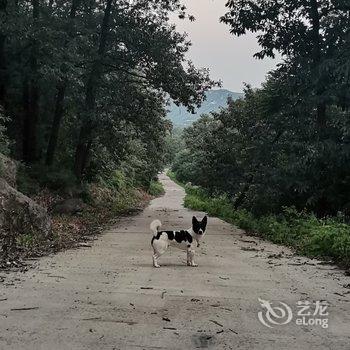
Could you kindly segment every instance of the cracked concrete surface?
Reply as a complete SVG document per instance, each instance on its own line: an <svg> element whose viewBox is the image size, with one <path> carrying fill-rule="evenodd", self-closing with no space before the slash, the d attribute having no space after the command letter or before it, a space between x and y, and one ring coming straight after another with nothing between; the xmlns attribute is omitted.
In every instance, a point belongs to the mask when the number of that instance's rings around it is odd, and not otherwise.
<svg viewBox="0 0 350 350"><path fill-rule="evenodd" d="M39 260L34 268L25 273L0 273L6 279L0 285L0 349L165 349L193 349L200 348L223 349L333 349L350 349L350 337L350 278L345 276L339 268L302 257L293 256L287 248L244 235L241 231L216 218L210 218L206 235L196 255L197 268L187 267L185 253L172 248L160 259L161 269L152 268L149 223L157 217L163 222L163 228L188 228L193 214L201 216L205 214L186 210L182 205L184 190L164 175L160 176L166 190L165 195L152 201L144 211L136 216L124 218L114 227L106 232L89 247L65 251ZM328 311L329 326L326 330L320 326L299 326L295 324L298 309L296 303L301 300L313 302L324 300L329 303ZM291 307L294 316L290 323L269 328L258 322L258 312L263 310L257 298L277 302L282 301Z"/></svg>

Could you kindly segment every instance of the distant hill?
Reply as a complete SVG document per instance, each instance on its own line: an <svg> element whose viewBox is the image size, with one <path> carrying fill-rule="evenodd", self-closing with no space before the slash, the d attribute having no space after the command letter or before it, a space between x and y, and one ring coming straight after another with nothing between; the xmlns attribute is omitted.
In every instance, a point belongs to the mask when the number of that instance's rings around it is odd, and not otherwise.
<svg viewBox="0 0 350 350"><path fill-rule="evenodd" d="M172 122L176 126L187 126L191 124L199 118L201 114L206 114L217 111L222 107L226 107L228 96L235 100L241 97L243 97L243 93L238 93L223 89L219 89L217 90L211 90L206 93L206 99L203 103L201 107L197 109L195 114L192 114L187 111L186 108L181 106L179 107L172 103L169 107L168 117Z"/></svg>

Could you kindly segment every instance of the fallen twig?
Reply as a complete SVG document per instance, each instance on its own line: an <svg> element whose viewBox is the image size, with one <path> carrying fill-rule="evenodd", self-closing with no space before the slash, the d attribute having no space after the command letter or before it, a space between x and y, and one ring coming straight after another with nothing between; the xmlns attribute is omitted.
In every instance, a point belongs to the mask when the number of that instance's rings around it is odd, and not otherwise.
<svg viewBox="0 0 350 350"><path fill-rule="evenodd" d="M240 241L246 243L252 243L257 245L258 243L256 241L250 240L245 240L241 239Z"/></svg>
<svg viewBox="0 0 350 350"><path fill-rule="evenodd" d="M259 249L251 247L241 247L241 250L246 251L258 251L256 252L260 251L262 251L265 249Z"/></svg>
<svg viewBox="0 0 350 350"><path fill-rule="evenodd" d="M223 325L218 322L214 320L208 320L211 322L221 327L223 327Z"/></svg>
<svg viewBox="0 0 350 350"><path fill-rule="evenodd" d="M25 311L30 310L39 309L39 307L24 307L22 308L12 308L11 311Z"/></svg>

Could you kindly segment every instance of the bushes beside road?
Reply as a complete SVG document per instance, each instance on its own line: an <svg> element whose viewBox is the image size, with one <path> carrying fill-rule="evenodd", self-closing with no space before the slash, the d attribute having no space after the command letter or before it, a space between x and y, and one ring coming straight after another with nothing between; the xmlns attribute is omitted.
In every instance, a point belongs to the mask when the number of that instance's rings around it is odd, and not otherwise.
<svg viewBox="0 0 350 350"><path fill-rule="evenodd" d="M216 216L244 230L249 234L253 234L278 244L286 245L294 249L297 253L311 257L315 257L331 259L341 265L348 267L350 266L350 225L345 222L344 218L340 217L320 219L310 213L299 212L294 208L284 208L281 214L272 214L264 216L256 216L244 209L235 210L232 204L227 197L223 196L214 197L210 196L201 188L189 185L184 185L187 194L185 198L184 205L188 208L203 211L213 216ZM172 179L176 178L174 173L168 173Z"/></svg>

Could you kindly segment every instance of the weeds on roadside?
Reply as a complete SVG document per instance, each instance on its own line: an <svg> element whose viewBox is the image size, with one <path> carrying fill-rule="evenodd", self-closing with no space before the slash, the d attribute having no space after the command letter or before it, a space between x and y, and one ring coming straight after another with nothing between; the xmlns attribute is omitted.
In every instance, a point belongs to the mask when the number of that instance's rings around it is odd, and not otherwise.
<svg viewBox="0 0 350 350"><path fill-rule="evenodd" d="M185 198L184 205L191 209L207 212L209 215L216 216L252 234L262 237L275 243L286 245L295 249L297 253L312 257L332 258L336 262L345 266L350 266L350 225L345 222L341 217L319 219L314 215L309 213L299 212L294 208L284 207L281 215L272 215L257 217L245 209L235 210L232 204L227 197L223 196L217 197L210 197L200 188L188 185L184 185L187 194ZM175 174L171 174L173 178Z"/></svg>
<svg viewBox="0 0 350 350"><path fill-rule="evenodd" d="M159 196L164 194L165 192L163 185L158 181L152 180L150 183L148 190L148 193L153 196Z"/></svg>

